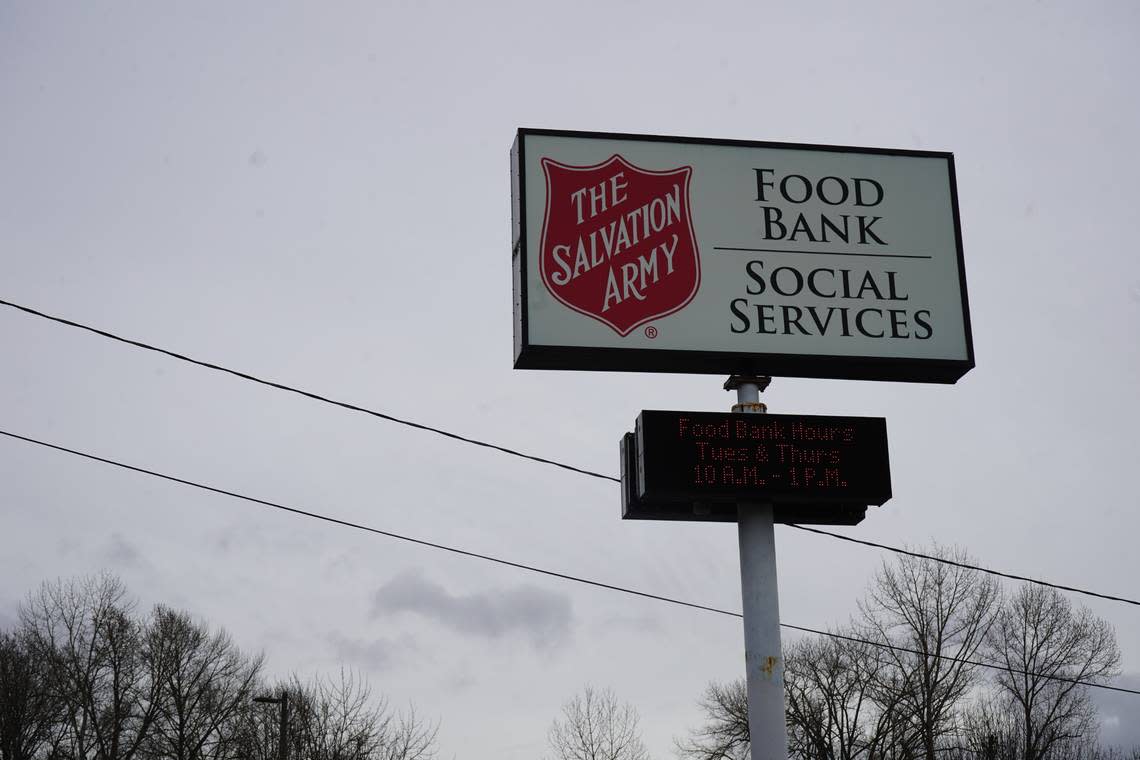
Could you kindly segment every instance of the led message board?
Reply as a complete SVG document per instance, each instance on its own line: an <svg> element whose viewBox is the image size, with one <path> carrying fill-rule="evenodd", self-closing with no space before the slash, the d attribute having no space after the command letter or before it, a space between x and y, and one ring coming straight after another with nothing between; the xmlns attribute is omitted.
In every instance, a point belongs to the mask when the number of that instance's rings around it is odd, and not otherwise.
<svg viewBox="0 0 1140 760"><path fill-rule="evenodd" d="M952 155L948 153L528 129L520 129L511 152L515 332L515 368L752 374L953 383L974 365Z"/></svg>
<svg viewBox="0 0 1140 760"><path fill-rule="evenodd" d="M736 503L759 502L775 504L778 522L853 524L861 519L866 505L880 505L891 497L891 491L885 420L881 418L728 414L695 412L643 411L637 420L636 431L622 442L623 516L632 519L736 520Z"/></svg>

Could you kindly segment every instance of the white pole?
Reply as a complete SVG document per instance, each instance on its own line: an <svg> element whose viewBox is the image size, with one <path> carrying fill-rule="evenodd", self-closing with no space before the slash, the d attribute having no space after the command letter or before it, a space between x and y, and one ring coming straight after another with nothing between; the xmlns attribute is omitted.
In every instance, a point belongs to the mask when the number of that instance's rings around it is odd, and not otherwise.
<svg viewBox="0 0 1140 760"><path fill-rule="evenodd" d="M787 760L787 744L784 699L784 663L781 647L773 511L772 504L738 504L738 526L746 665L749 728L752 760ZM767 408L759 400L759 392L767 383L767 378L731 378L729 382L737 391L737 402L733 411L744 413L765 413Z"/></svg>

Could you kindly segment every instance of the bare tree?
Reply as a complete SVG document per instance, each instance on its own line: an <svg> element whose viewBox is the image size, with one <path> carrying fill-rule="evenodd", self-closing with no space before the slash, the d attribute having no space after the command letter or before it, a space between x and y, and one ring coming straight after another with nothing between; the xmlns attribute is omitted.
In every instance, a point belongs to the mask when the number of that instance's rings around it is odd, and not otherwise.
<svg viewBox="0 0 1140 760"><path fill-rule="evenodd" d="M1089 697L1089 687L1076 682L1100 683L1117 674L1120 655L1112 626L1083 607L1076 608L1058 590L1026 583L1018 589L1003 608L987 637L990 655L995 663L1007 670L997 672L996 685L1017 718L1023 760L1045 760L1054 756L1051 752L1068 742L1091 743L1096 732L1095 709Z"/></svg>
<svg viewBox="0 0 1140 760"><path fill-rule="evenodd" d="M748 760L750 756L750 737L746 682L741 679L727 684L709 683L698 704L705 716L705 724L691 732L687 739L674 741L680 757L690 760Z"/></svg>
<svg viewBox="0 0 1140 760"><path fill-rule="evenodd" d="M898 691L882 688L893 664L880 648L858 640L847 631L838 636L802 639L786 648L785 690L790 755L815 760L850 760L854 758L891 756L892 749L898 754L900 719Z"/></svg>
<svg viewBox="0 0 1140 760"><path fill-rule="evenodd" d="M366 682L342 671L338 682L319 678L306 685L295 677L289 688L293 735L291 739L297 750L295 756L320 760L338 760L342 758L370 757L386 732L391 719L383 702L376 703L372 699L371 689Z"/></svg>
<svg viewBox="0 0 1140 760"><path fill-rule="evenodd" d="M269 760L276 757L283 738L297 760L433 760L437 753L438 724L423 720L411 706L406 712L392 711L383 698L373 698L368 682L342 671L339 680L319 678L307 683L295 677L281 686L290 695L289 735L280 738L277 714L252 703L252 697L268 689L258 681L263 659L244 655L223 630L215 630L183 613L158 605L149 618L139 619L122 583L111 575L43 584L21 607L21 631L18 637L0 631L0 760Z"/></svg>
<svg viewBox="0 0 1140 760"><path fill-rule="evenodd" d="M979 700L966 711L962 744L944 754L944 760L1023 760L1026 756L1022 717L1017 709L1010 709L1009 699L998 691ZM1140 760L1140 746L1127 751L1120 747L1104 746L1094 734L1059 738L1040 756L1049 760Z"/></svg>
<svg viewBox="0 0 1140 760"><path fill-rule="evenodd" d="M43 749L49 746L53 737L53 728L59 716L49 688L46 663L32 653L25 636L18 633L0 632L0 760L31 760Z"/></svg>
<svg viewBox="0 0 1140 760"><path fill-rule="evenodd" d="M990 696L984 696L964 710L962 739L958 747L948 753L947 760L1021 760L1021 748L1023 744L1017 719L1002 703Z"/></svg>
<svg viewBox="0 0 1140 760"><path fill-rule="evenodd" d="M31 595L21 609L21 618L34 654L48 663L50 690L65 713L65 727L54 749L55 754L78 759L96 757L102 760L133 760L149 733L159 706L160 679L151 677L160 667L143 625L132 618L133 605L120 581L111 575L43 584L38 592Z"/></svg>
<svg viewBox="0 0 1140 760"><path fill-rule="evenodd" d="M806 760L853 760L857 758L897 758L914 756L915 743L899 713L898 690L881 689L893 664L877 647L850 638L825 637L803 639L786 647L785 693L789 756ZM690 760L748 760L750 753L746 684L742 679L726 685L710 684L699 703L707 721L685 740L675 742L680 757Z"/></svg>
<svg viewBox="0 0 1140 760"><path fill-rule="evenodd" d="M639 734L639 717L636 710L627 703L619 703L611 690L598 691L587 686L584 691L563 705L562 716L554 721L548 733L548 742L557 760L648 760L648 752Z"/></svg>
<svg viewBox="0 0 1140 760"><path fill-rule="evenodd" d="M225 632L220 630L211 633L206 625L195 622L188 614L160 606L155 609L149 631L150 644L157 655L153 660L158 669L151 676L161 680L164 686L152 732L145 746L145 755L166 760L226 760L236 758L240 713L251 700L263 657L249 658L239 651Z"/></svg>
<svg viewBox="0 0 1140 760"><path fill-rule="evenodd" d="M1084 608L1075 609L1059 592L1038 586L1024 586L1003 605L996 581L961 565L970 563L963 554L936 547L933 555L956 564L909 556L880 570L861 605L861 628L832 637L803 639L786 647L785 692L790 757L806 760L911 760L940 757L944 760L1123 760L1127 754L1096 744L1094 707L1084 682L1102 683L1117 672L1120 654L1111 627ZM699 702L707 721L684 741L676 741L678 754L686 760L747 760L749 751L746 689L743 680L727 685L710 684ZM986 660L1006 670L991 681L983 681L977 662Z"/></svg>
<svg viewBox="0 0 1140 760"><path fill-rule="evenodd" d="M414 707L409 707L406 713L397 714L394 720L388 724L388 729L376 751L368 757L378 760L431 760L437 756L438 723L433 724L422 720L417 716Z"/></svg>
<svg viewBox="0 0 1140 760"><path fill-rule="evenodd" d="M411 707L404 713L393 711L383 697L374 697L370 685L361 677L342 671L337 679L320 678L307 682L296 676L272 691L288 693L290 718L287 740L290 746L290 756L307 760L432 760L437 754L438 724L422 720ZM247 712L239 757L260 760L274 758L279 738L275 711L255 710Z"/></svg>
<svg viewBox="0 0 1140 760"><path fill-rule="evenodd" d="M904 554L893 567L885 563L875 577L866 600L861 605L864 636L879 644L898 647L884 650L891 666L883 671L886 678L879 678L880 700L895 704L904 723L893 731L906 744L913 733L922 757L933 760L941 744L956 732L956 709L975 683L976 667L966 661L976 659L999 606L999 585L989 576L957 565ZM935 546L931 554L938 559L968 564L968 557L962 552Z"/></svg>
<svg viewBox="0 0 1140 760"><path fill-rule="evenodd" d="M267 710L263 705L255 704L251 700L237 710L234 717L237 728L235 743L235 756L244 760L276 760L279 756L278 744L280 723L276 711ZM254 688L259 695L270 690L263 684Z"/></svg>

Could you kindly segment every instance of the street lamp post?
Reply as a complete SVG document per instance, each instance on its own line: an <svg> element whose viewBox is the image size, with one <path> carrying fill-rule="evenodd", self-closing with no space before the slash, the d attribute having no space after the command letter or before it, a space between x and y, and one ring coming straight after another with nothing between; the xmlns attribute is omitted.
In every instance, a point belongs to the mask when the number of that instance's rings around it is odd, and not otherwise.
<svg viewBox="0 0 1140 760"><path fill-rule="evenodd" d="M280 704L279 752L279 760L288 760L288 743L287 739L288 723L288 691L282 690L281 696L277 697L261 696L253 698L253 702L267 704Z"/></svg>

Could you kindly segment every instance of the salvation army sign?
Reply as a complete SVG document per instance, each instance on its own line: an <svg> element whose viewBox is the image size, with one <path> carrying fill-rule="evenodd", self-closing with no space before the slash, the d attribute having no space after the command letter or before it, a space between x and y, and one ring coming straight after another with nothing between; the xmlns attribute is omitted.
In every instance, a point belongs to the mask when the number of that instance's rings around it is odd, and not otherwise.
<svg viewBox="0 0 1140 760"><path fill-rule="evenodd" d="M649 171L638 168L617 154L594 166L569 166L544 157L541 161L546 181L546 206L542 230L540 262L541 277L549 293L570 308L604 323L622 337L641 325L679 311L691 301L700 283L700 262L690 219L689 200L690 167L682 167L669 171Z"/></svg>
<svg viewBox="0 0 1140 760"><path fill-rule="evenodd" d="M731 373L952 383L974 366L952 156L944 153L520 129L511 153L512 177L516 368Z"/></svg>

